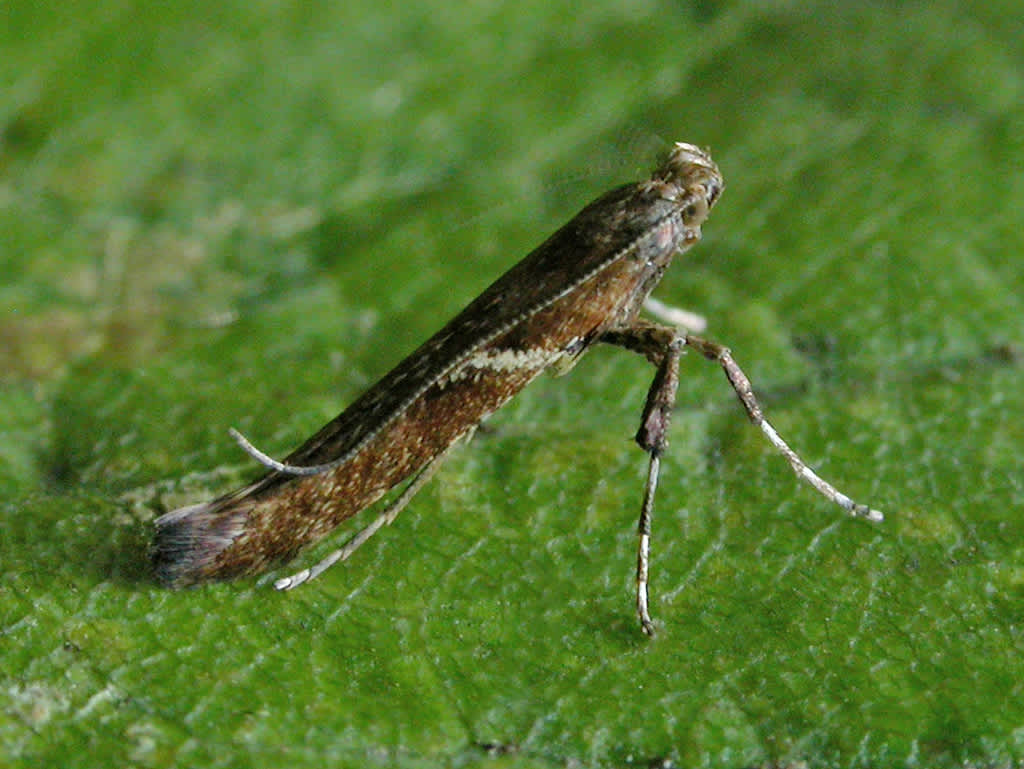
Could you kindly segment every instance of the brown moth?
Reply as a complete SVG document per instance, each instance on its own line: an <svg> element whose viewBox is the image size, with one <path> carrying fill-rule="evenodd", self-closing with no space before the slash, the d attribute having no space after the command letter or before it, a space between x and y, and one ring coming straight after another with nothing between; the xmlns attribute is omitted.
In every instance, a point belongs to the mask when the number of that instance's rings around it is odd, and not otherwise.
<svg viewBox="0 0 1024 769"><path fill-rule="evenodd" d="M649 455L649 469L641 507L637 569L637 609L643 631L653 633L647 595L651 514L670 415L676 398L679 359L688 346L721 365L749 417L787 459L798 476L853 515L881 521L882 513L853 501L816 475L789 447L764 418L747 379L725 347L673 327L642 320L637 315L674 257L700 240L702 224L723 190L723 177L707 152L691 144L678 143L649 179L614 189L595 200L487 289L449 323L283 461L273 460L232 430L243 447L270 470L257 481L224 496L169 512L157 519L153 558L159 579L173 587L258 573L294 555L373 503L407 478L410 483L370 524L317 565L274 583L279 590L295 587L347 557L384 525L390 524L460 439L469 439L478 424L545 370L565 373L596 342L615 344L643 355L657 368L635 440Z"/></svg>

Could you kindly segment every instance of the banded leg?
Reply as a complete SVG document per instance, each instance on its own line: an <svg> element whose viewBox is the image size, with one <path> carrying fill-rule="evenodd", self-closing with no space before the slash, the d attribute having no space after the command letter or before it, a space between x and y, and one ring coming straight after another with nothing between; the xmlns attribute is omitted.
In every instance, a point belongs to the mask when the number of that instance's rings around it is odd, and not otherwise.
<svg viewBox="0 0 1024 769"><path fill-rule="evenodd" d="M653 625L649 613L648 602L651 520L660 467L660 457L667 444L667 429L678 386L678 363L685 346L692 347L708 359L719 363L750 419L787 460L798 477L812 486L820 493L852 515L874 521L881 521L884 517L881 512L854 501L819 476L795 453L766 419L756 398L749 380L733 359L727 347L668 327L637 319L632 325L604 332L600 341L626 348L643 355L659 368L648 394L640 428L636 437L638 444L651 455L638 529L639 539L637 566L637 608L643 631L653 636Z"/></svg>
<svg viewBox="0 0 1024 769"><path fill-rule="evenodd" d="M815 473L804 461L782 438L771 424L766 420L753 392L750 381L733 359L730 350L723 345L688 334L685 338L686 345L695 349L708 359L719 362L751 421L757 426L773 445L788 461L798 478L808 483L827 499L836 504L853 516L876 522L884 520L884 514L866 505L856 502Z"/></svg>
<svg viewBox="0 0 1024 769"><path fill-rule="evenodd" d="M638 445L650 454L648 473L638 525L638 548L636 578L636 606L642 629L649 637L654 635L654 625L649 613L648 598L649 556L651 529L651 521L660 469L660 458L667 445L667 433L672 410L674 406L679 382L679 362L682 354L683 340L677 337L665 349L663 358L648 393L642 416L641 425L635 437Z"/></svg>
<svg viewBox="0 0 1024 769"><path fill-rule="evenodd" d="M363 544L384 526L392 524L399 514L408 504L415 495L432 477L442 462L461 440L469 441L475 431L475 426L457 439L420 469L416 475L396 498L369 524L352 537L340 548L332 552L313 566L289 576L276 580L274 585L277 590L290 590L317 577L337 562L346 560Z"/></svg>
<svg viewBox="0 0 1024 769"><path fill-rule="evenodd" d="M651 524L655 495L659 477L661 456L667 446L667 431L679 383L678 367L686 339L673 328L638 320L630 326L609 331L602 335L600 341L621 346L644 355L659 368L648 392L636 441L650 455L648 471L638 525L638 546L636 576L636 608L643 632L650 636L654 636L654 627L649 610L649 579Z"/></svg>

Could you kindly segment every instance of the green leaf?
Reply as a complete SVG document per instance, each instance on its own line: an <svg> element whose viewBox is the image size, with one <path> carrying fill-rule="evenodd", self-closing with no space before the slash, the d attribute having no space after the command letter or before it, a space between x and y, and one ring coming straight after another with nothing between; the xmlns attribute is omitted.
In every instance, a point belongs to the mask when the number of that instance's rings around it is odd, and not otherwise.
<svg viewBox="0 0 1024 769"><path fill-rule="evenodd" d="M1024 760L1024 535L1022 338L1024 165L1020 16L1017 5L713 3L319 4L12 3L0 25L0 214L4 276L0 291L0 761L5 766L369 767L754 766L1003 766ZM270 583L326 554L334 540L263 577L172 593L153 583L146 553L157 513L227 491L259 471L226 435L232 425L281 456L341 409L574 212L612 185L640 177L676 139L711 147L729 186L705 227L705 240L668 271L657 296L708 316L709 336L731 346L778 430L830 481L888 514L881 525L848 520L800 483L744 417L719 370L688 357L654 519L651 590L658 637L643 638L633 612L635 528L646 461L631 439L653 371L620 349L595 350L567 378L543 378L492 419L395 521L349 560L300 590L280 595Z"/></svg>

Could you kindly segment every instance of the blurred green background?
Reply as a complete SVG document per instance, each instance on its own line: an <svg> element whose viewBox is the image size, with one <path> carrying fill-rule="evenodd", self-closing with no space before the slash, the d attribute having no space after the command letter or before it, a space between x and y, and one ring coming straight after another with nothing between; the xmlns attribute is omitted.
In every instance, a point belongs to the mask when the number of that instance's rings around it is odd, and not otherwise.
<svg viewBox="0 0 1024 769"><path fill-rule="evenodd" d="M1019 4L663 2L381 3L14 3L0 11L0 766L371 767L757 766L1003 766L1024 760L1024 544L1021 213L1024 199L1024 20ZM656 295L707 315L710 336L731 345L781 432L830 480L889 513L880 526L849 520L803 486L746 421L718 369L688 358L654 523L652 590L658 638L641 637L632 608L635 526L646 458L630 441L652 372L645 362L617 349L596 349L566 379L541 378L454 457L400 518L345 565L287 596L269 588L273 576L175 593L152 583L146 553L155 514L226 491L257 472L225 433L234 424L272 454L287 453L583 205L612 185L640 177L676 139L711 147L728 184L698 247L675 263ZM327 542L275 576L308 564L332 546Z"/></svg>

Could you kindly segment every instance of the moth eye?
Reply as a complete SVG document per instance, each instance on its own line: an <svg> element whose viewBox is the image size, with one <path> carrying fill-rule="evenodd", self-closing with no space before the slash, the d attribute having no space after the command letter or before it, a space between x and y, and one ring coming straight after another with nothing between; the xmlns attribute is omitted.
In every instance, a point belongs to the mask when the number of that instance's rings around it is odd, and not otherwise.
<svg viewBox="0 0 1024 769"><path fill-rule="evenodd" d="M682 211L682 217L685 224L698 224L702 222L707 215L708 211L708 205L706 201L701 199L688 204Z"/></svg>

